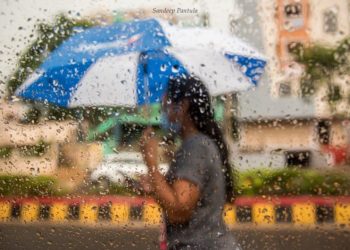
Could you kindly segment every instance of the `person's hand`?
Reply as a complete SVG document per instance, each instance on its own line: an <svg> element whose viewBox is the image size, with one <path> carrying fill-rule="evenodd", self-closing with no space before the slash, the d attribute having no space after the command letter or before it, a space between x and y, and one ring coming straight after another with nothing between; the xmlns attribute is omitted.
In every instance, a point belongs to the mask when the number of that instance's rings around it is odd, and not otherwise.
<svg viewBox="0 0 350 250"><path fill-rule="evenodd" d="M144 175L139 178L139 183L142 189L142 190L144 193L149 195L153 193L154 191L154 190L151 184L151 180L149 176L145 175Z"/></svg>
<svg viewBox="0 0 350 250"><path fill-rule="evenodd" d="M140 148L145 162L149 170L149 171L153 171L157 169L158 161L158 146L159 142L157 138L155 137L155 133L153 129L151 127L147 127L143 132L143 134L140 141Z"/></svg>

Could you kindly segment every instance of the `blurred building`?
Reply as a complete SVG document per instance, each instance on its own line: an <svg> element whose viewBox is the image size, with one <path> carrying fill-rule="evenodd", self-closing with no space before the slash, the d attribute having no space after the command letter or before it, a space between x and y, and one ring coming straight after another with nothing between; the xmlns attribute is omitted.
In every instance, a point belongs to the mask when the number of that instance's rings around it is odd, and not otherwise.
<svg viewBox="0 0 350 250"><path fill-rule="evenodd" d="M77 141L77 136L78 124L74 121L48 121L42 120L37 124L24 124L21 120L29 110L22 102L9 103L3 98L0 107L0 172L10 174L55 174L61 162L59 161L63 158L63 164L85 168L92 168L96 167L103 157L103 149L105 145L98 142L94 143L81 143ZM137 18L158 17L169 20L172 22L181 26L208 26L209 20L208 10L211 10L212 25L220 29L225 26L228 29L228 22L220 18L223 11L228 13L229 9L225 8L226 4L218 8L209 1L203 1L191 3L187 3L187 1L177 1L176 3L150 2L135 0L131 6L129 1L120 2L118 10L94 9L83 17L96 21L96 23L107 24L120 21L125 21ZM42 142L50 146L42 154L33 156L25 155L26 148L34 148ZM167 11L171 9L176 11L172 14ZM192 10L185 13L181 11Z"/></svg>
<svg viewBox="0 0 350 250"><path fill-rule="evenodd" d="M60 164L60 161L64 160L66 165L82 168L91 168L102 160L101 149L101 145L94 143L84 144L77 141L77 135L79 127L78 122L72 120L60 121L52 121L42 120L35 124L27 123L23 122L25 116L29 109L20 102L14 102L10 103L2 101L0 103L0 174L51 175L56 174Z"/></svg>
<svg viewBox="0 0 350 250"><path fill-rule="evenodd" d="M252 42L257 47L262 49L268 58L268 71L260 85L253 91L242 93L237 96L238 106L237 116L240 122L240 138L238 146L238 153L234 160L235 164L238 168L259 167L279 167L289 165L295 165L319 167L341 164L345 157L339 156L349 144L347 132L344 125L344 121L349 115L349 99L345 98L337 103L336 110L332 113L326 97L327 92L325 87L320 89L311 100L307 101L301 97L300 80L304 69L294 61L289 51L290 47L297 43L305 45L316 43L333 46L349 35L349 1L345 0L330 1L324 0L252 0L250 1L237 1L240 15L233 16L231 22L234 32L242 38ZM341 77L336 76L334 80L341 88L343 92L349 94L349 76ZM343 114L342 119L336 114Z"/></svg>
<svg viewBox="0 0 350 250"><path fill-rule="evenodd" d="M312 100L308 102L301 98L300 89L300 78L303 73L303 68L294 63L288 49L296 43L308 44L316 42L333 45L349 35L349 0L267 0L221 1L219 5L216 1L205 0L192 2L183 0L169 2L134 0L132 5L127 1L118 1L118 10L106 9L95 9L89 16L103 23L128 20L135 18L156 17L167 19L181 26L205 26L226 32L231 32L261 50L268 58L268 70L261 82L253 91L238 94L236 99L238 107L237 117L240 125L240 135L237 147L233 154L235 165L239 168L260 167L279 167L287 165L297 165L322 167L342 160L341 152L349 142L349 137L345 129L348 123L331 112L326 96L326 89L320 89ZM349 115L349 104L346 97L337 104L336 113ZM335 79L344 93L349 93L349 79L345 77L339 77ZM9 134L9 129L20 125L13 122L4 129L3 135L10 135L11 143L18 144L14 139L15 130ZM49 124L45 129L38 126L28 127L28 131L32 132L37 129L38 138L42 135L41 131L62 126ZM170 13L165 10L178 8L188 9L196 9L196 13ZM326 148L331 150L336 146L340 146L333 153L324 153ZM68 146L66 152L75 152ZM64 133L60 130L62 139ZM35 142L24 142L31 144Z"/></svg>

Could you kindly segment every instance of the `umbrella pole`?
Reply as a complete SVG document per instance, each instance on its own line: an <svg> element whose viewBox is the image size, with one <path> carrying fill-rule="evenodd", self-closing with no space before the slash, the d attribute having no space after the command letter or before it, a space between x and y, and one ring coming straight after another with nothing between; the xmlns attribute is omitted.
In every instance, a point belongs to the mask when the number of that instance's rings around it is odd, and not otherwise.
<svg viewBox="0 0 350 250"><path fill-rule="evenodd" d="M225 95L226 99L224 111L223 131L226 143L227 143L229 158L231 162L233 158L233 157L237 152L236 144L233 137L233 119L237 114L237 95L235 94L229 94Z"/></svg>
<svg viewBox="0 0 350 250"><path fill-rule="evenodd" d="M145 111L145 117L148 121L148 128L150 125L150 104L150 98L149 83L147 65L145 60L145 56L146 57L144 53L142 53L142 57L143 75L144 83L145 101L145 107L143 110L144 113Z"/></svg>

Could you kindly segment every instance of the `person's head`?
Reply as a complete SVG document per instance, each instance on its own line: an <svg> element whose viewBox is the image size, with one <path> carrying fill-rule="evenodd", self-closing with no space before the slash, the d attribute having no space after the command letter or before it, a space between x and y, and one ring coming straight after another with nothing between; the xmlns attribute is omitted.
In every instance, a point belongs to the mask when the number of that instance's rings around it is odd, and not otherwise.
<svg viewBox="0 0 350 250"><path fill-rule="evenodd" d="M211 111L209 94L200 80L193 76L183 75L178 77L169 79L168 88L163 99L163 109L167 118L171 132L184 136L184 132L194 132L198 129L196 125L196 121L200 120L198 115L199 109L204 110L209 114L203 114L208 116Z"/></svg>
<svg viewBox="0 0 350 250"><path fill-rule="evenodd" d="M214 140L219 150L225 175L227 200L233 199L233 186L232 171L228 157L228 150L221 131L220 127L214 119L214 113L211 104L211 97L206 87L200 79L193 75L182 75L170 79L168 83L168 87L163 101L163 105L169 121L178 132L183 135L185 130L189 129L193 131L199 131Z"/></svg>

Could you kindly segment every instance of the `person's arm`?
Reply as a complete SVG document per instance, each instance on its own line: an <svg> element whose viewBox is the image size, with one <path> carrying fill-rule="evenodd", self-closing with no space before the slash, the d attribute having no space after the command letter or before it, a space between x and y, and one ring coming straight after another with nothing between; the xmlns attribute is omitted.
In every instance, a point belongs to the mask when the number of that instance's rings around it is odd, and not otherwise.
<svg viewBox="0 0 350 250"><path fill-rule="evenodd" d="M171 223L182 223L189 220L195 208L200 196L200 191L199 187L190 181L183 179L178 179L171 185L168 184L164 176L158 171L158 141L151 135L152 131L149 129L145 131L143 140L141 144L145 162L148 168L148 172L149 182L151 186L153 196L166 212L168 218Z"/></svg>

